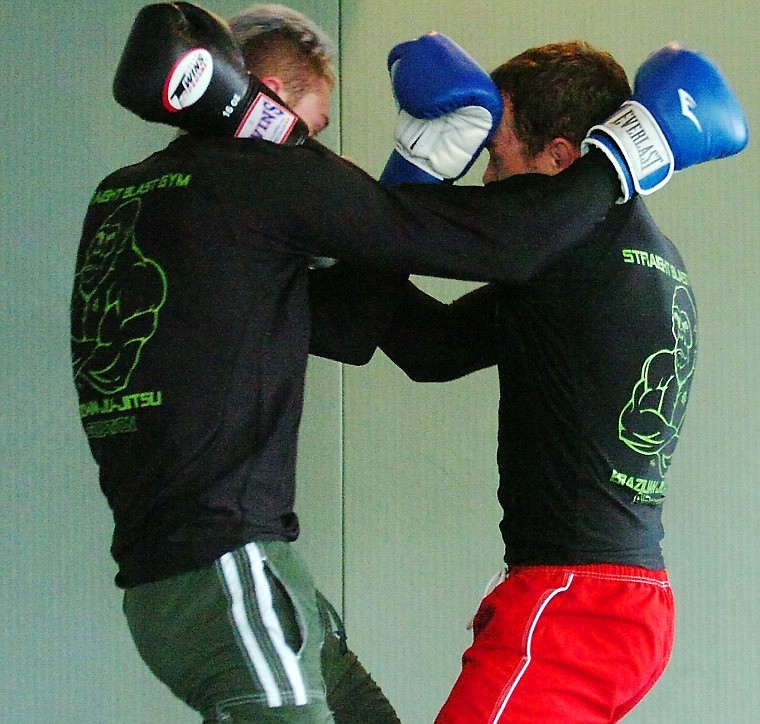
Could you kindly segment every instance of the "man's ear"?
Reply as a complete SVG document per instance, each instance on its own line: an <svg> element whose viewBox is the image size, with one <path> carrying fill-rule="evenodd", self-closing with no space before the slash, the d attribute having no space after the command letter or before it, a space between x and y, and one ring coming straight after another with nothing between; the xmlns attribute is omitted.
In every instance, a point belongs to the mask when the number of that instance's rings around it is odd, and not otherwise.
<svg viewBox="0 0 760 724"><path fill-rule="evenodd" d="M563 137L556 137L549 142L545 148L545 151L551 160L552 167L556 170L557 173L564 170L580 157L580 150L572 143L567 139Z"/></svg>
<svg viewBox="0 0 760 724"><path fill-rule="evenodd" d="M279 76L273 75L259 77L259 80L284 101L286 100L283 96L284 84Z"/></svg>

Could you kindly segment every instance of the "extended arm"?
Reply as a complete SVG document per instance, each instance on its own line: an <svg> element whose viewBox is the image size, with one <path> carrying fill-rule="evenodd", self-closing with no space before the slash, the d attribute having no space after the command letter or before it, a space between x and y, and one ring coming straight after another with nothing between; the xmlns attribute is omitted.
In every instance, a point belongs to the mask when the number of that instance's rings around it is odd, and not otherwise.
<svg viewBox="0 0 760 724"><path fill-rule="evenodd" d="M380 344L382 351L413 380L421 382L448 381L495 364L496 360L494 321L496 305L494 286L487 285L474 290L450 304L445 304L426 294L408 281L400 293L392 320Z"/></svg>
<svg viewBox="0 0 760 724"><path fill-rule="evenodd" d="M332 267L309 272L309 286L311 321L310 353L347 364L362 365L370 361L391 319L402 289L406 283L406 275L356 268L346 262L339 262Z"/></svg>
<svg viewBox="0 0 760 724"><path fill-rule="evenodd" d="M605 154L610 154L609 143L601 142L565 172L552 177L530 176L489 184L488 188L411 185L387 190L355 168L329 159L329 153L307 140L302 146L281 146L240 137L267 135L247 131L251 111L272 101L246 72L228 31L212 16L186 3L159 4L159 29L145 13L139 16L125 48L127 62L120 63L113 89L118 100L142 117L183 127L202 134L238 136L206 140L238 145L239 156L230 158L230 169L209 168L209 174L223 191L219 211L230 210L232 219L245 214L257 231L266 230L273 246L308 257L318 255L407 272L480 281L500 280L517 283L524 282L568 248L578 244L601 222L620 194L620 182ZM656 61L660 82L645 85L639 98L651 95L670 98L685 85L696 105L690 112L697 122L698 133L684 131L683 142L690 147L676 165L680 168L741 150L746 142L746 124L739 104L730 104L727 115L710 112L716 103L720 108L733 94L719 75L710 74L708 82L692 82L702 64L689 63L689 74L665 72L673 65ZM175 77L186 64L199 74L191 94L174 106L166 91L185 87ZM603 138L619 138L619 125L624 136L634 128L626 120L609 124ZM729 147L709 142L736 125L740 128ZM661 145L670 151L681 134L680 126L675 126ZM280 107L276 117L298 122ZM145 65L139 85L128 82ZM666 117L680 105L669 102L664 107ZM155 52L141 53L146 36ZM635 146L640 153L642 136L635 127ZM275 140L292 140L295 133L288 130ZM619 154L613 153L615 168L620 168ZM211 158L217 149L211 144L206 150ZM199 48L205 60L195 65ZM268 109L267 128L275 121ZM160 43L163 36L170 38L165 49Z"/></svg>

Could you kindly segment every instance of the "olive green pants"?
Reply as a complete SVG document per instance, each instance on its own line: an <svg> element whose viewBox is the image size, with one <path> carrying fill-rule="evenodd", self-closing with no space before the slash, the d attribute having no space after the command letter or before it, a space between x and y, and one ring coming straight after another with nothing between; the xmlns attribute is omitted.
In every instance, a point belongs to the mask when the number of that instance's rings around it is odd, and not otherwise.
<svg viewBox="0 0 760 724"><path fill-rule="evenodd" d="M139 653L156 677L178 697L203 716L204 722L286 722L290 724L395 724L399 721L386 698L346 645L341 622L329 603L315 589L309 571L287 542L254 542L224 555L212 566L124 591L124 612Z"/></svg>

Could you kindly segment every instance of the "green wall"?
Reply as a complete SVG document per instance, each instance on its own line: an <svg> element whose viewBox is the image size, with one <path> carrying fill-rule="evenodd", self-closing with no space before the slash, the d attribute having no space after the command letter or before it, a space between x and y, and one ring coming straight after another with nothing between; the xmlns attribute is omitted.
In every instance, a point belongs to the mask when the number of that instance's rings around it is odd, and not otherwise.
<svg viewBox="0 0 760 724"><path fill-rule="evenodd" d="M94 184L111 168L133 161L167 142L172 132L137 121L112 101L109 86L124 38L142 1L4 2L0 8L3 82L0 239L0 392L4 405L0 458L0 562L3 574L0 589L0 710L16 723L194 723L197 718L150 677L132 648L121 614L109 553L110 519L79 424L68 364L68 295L81 219ZM446 385L416 385L378 353L370 365L357 370L321 360L311 361L299 459L298 511L305 531L299 544L321 586L345 612L350 641L397 707L404 724L430 723L455 677L469 634L465 627L486 582L501 561L494 461L497 382L490 370ZM757 238L759 153L754 140L744 155L681 173L648 203L664 231L680 245L698 296L701 316L701 356L681 448L669 473L665 550L679 606L678 637L672 664L651 695L626 720L634 722L752 723L760 709L760 624L755 623L760 573L756 471L760 469L759 292L760 248ZM755 2L648 0L626 3L477 0L468 3L440 0L403 5L389 0L292 1L341 41L341 82L325 142L377 175L390 149L395 112L384 66L390 46L434 28L451 35L489 69L531 44L583 37L612 51L631 74L650 51L675 38L716 58L744 101L752 128L760 113L758 85L760 8ZM461 283L420 280L443 299L469 288ZM225 15L246 4L221 0L207 7ZM482 162L468 179L477 184Z"/></svg>

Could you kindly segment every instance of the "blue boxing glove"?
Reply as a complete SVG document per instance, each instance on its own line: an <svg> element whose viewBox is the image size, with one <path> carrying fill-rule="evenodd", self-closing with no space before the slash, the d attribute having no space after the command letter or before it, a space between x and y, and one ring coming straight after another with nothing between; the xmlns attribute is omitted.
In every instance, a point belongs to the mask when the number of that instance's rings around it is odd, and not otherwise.
<svg viewBox="0 0 760 724"><path fill-rule="evenodd" d="M380 178L386 184L417 182L429 183L460 178L470 168L500 120L503 109L503 99L491 78L460 46L443 34L431 32L415 40L402 43L393 48L388 59L394 94L400 109L395 131L395 147Z"/></svg>
<svg viewBox="0 0 760 724"><path fill-rule="evenodd" d="M675 172L696 164L737 154L747 145L749 132L746 117L736 96L716 66L701 54L686 49L675 43L670 43L651 55L640 67L635 78L633 95L605 122L592 128L581 146L584 153L592 146L600 148L614 164L620 178L623 192L620 202L627 201L634 193L649 194L662 187Z"/></svg>

